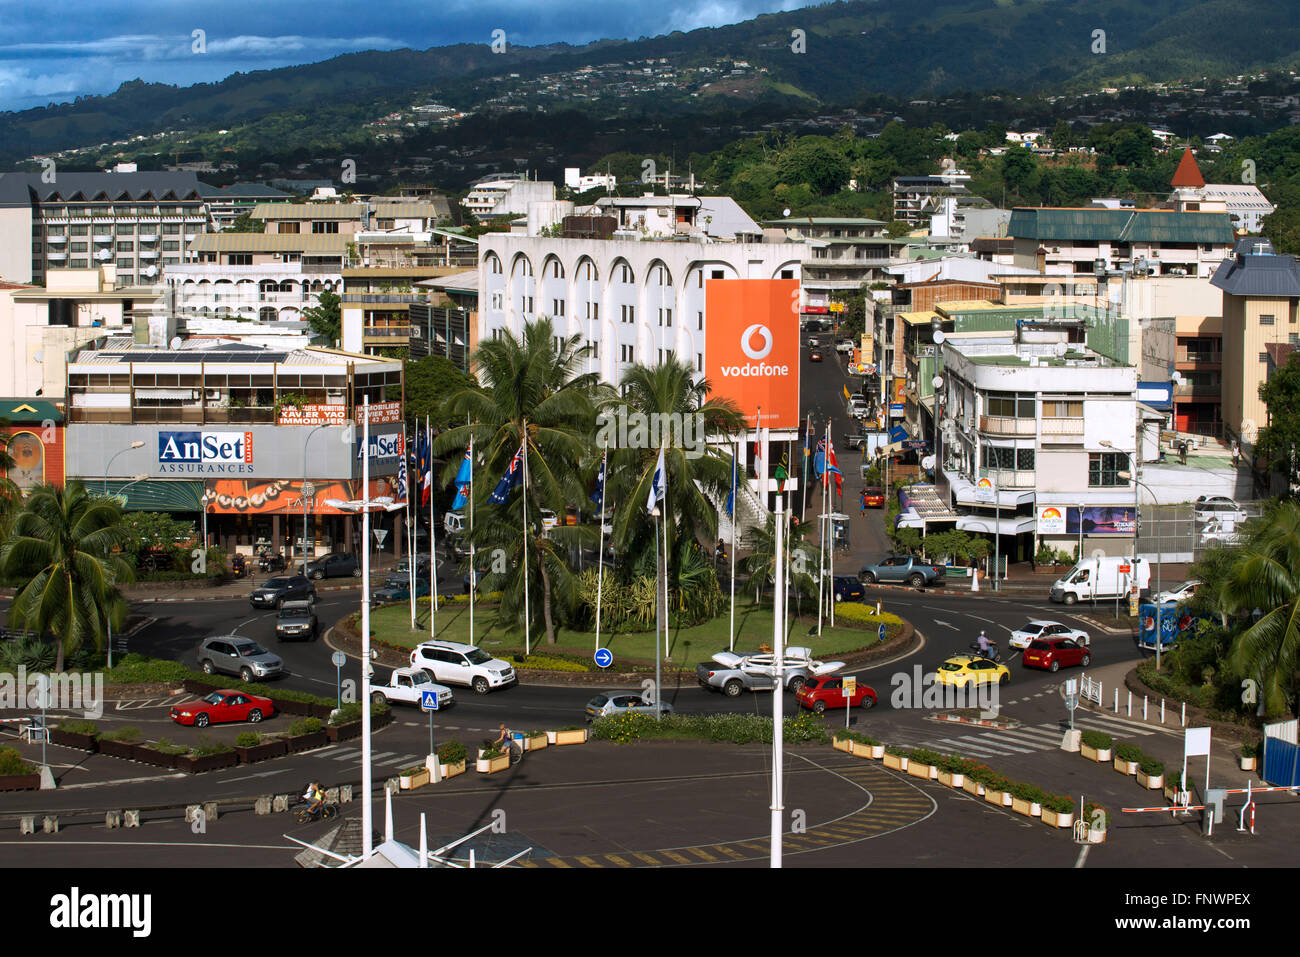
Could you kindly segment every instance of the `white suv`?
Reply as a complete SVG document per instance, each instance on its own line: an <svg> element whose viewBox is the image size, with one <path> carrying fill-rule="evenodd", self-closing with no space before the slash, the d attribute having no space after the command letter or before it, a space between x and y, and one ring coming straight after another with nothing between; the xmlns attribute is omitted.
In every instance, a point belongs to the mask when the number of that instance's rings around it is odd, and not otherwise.
<svg viewBox="0 0 1300 957"><path fill-rule="evenodd" d="M435 682L467 686L478 694L485 694L494 689L501 688L517 683L517 678L510 664L492 657L480 648L467 644L443 641L425 641L418 645L410 655L410 666L424 669L432 675Z"/></svg>

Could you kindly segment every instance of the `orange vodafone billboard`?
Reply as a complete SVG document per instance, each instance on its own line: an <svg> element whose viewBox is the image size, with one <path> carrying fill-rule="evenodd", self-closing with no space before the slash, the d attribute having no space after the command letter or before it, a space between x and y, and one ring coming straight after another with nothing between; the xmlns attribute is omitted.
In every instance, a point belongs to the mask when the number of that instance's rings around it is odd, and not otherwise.
<svg viewBox="0 0 1300 957"><path fill-rule="evenodd" d="M732 399L753 426L756 412L761 408L763 428L793 429L799 426L799 348L798 341L800 281L796 280L720 280L708 280L705 287L706 309L705 372L714 396Z"/></svg>

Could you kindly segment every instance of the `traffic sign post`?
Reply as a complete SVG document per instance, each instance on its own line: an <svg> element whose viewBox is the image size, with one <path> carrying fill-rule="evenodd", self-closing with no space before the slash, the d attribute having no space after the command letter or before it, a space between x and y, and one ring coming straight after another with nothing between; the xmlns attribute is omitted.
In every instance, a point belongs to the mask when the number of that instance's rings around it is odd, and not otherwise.
<svg viewBox="0 0 1300 957"><path fill-rule="evenodd" d="M341 709L341 668L346 664L347 658L343 652L335 651L330 658L336 669L336 708Z"/></svg>
<svg viewBox="0 0 1300 957"><path fill-rule="evenodd" d="M613 663L613 656L611 651L607 648L598 648L593 656L596 664L602 668L607 668Z"/></svg>
<svg viewBox="0 0 1300 957"><path fill-rule="evenodd" d="M850 723L849 718L851 708L851 701L856 691L856 677L851 676L842 678L842 690L845 700L846 721L845 726L847 731Z"/></svg>
<svg viewBox="0 0 1300 957"><path fill-rule="evenodd" d="M885 641L886 635L886 627L883 623L879 625L878 632L878 640L881 642ZM878 604L878 615L879 613L879 602Z"/></svg>
<svg viewBox="0 0 1300 957"><path fill-rule="evenodd" d="M431 780L438 780L438 774L434 769L438 764L434 747L433 722L433 713L439 710L437 691L421 691L421 708L429 715L429 754L431 759L428 763L430 767Z"/></svg>

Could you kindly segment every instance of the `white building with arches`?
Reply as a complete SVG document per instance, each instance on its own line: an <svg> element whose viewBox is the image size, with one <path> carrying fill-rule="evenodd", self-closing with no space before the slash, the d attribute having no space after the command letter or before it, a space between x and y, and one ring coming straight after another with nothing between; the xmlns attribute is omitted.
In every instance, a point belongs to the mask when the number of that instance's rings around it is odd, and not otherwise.
<svg viewBox="0 0 1300 957"><path fill-rule="evenodd" d="M604 382L617 386L624 372L636 362L653 365L672 354L691 365L702 378L706 366L708 321L705 290L709 281L744 279L800 279L804 245L789 242L755 243L558 238L491 233L480 236L478 333L481 342L509 333L519 337L526 323L545 316L553 320L558 336L578 335L590 349L589 368ZM752 475L749 487L770 503L777 486L770 476L783 453L789 454L787 492L797 491L800 459L797 429L772 430L765 435L766 480L760 485ZM750 464L754 442L744 442L741 463ZM792 311L788 321L798 326L798 313Z"/></svg>

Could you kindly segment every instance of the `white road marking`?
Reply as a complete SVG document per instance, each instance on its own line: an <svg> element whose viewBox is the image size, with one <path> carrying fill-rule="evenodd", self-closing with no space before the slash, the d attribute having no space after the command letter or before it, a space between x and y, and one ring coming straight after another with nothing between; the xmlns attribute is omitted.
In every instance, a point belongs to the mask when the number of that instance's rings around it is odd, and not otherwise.
<svg viewBox="0 0 1300 957"><path fill-rule="evenodd" d="M1076 869L1083 868L1092 845L1090 844L1085 844L1081 849L1081 850L1074 866Z"/></svg>
<svg viewBox="0 0 1300 957"><path fill-rule="evenodd" d="M976 756L985 757L997 755L1003 753L988 750L977 745L963 742L948 738L938 739L933 743L944 745L958 751L965 751L974 753Z"/></svg>
<svg viewBox="0 0 1300 957"><path fill-rule="evenodd" d="M941 625L948 628L952 630L959 630L957 627L945 621L936 619L932 621L934 624Z"/></svg>

